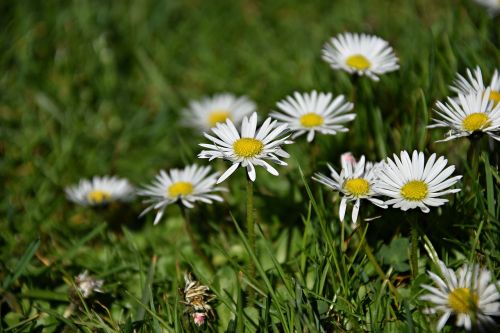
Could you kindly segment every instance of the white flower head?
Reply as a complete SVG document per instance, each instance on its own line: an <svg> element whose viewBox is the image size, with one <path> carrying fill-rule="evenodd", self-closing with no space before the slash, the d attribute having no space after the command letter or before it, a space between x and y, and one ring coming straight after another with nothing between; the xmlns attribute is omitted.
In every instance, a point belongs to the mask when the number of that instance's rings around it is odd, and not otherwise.
<svg viewBox="0 0 500 333"><path fill-rule="evenodd" d="M256 104L247 97L245 96L238 97L229 93L220 93L209 97L205 97L199 100L189 102L189 106L182 111L183 117L183 123L188 126L196 128L205 131L213 127L218 123L224 123L227 119L231 119L235 124L239 124L243 118L256 110Z"/></svg>
<svg viewBox="0 0 500 333"><path fill-rule="evenodd" d="M484 92L482 91L465 95L458 95L458 102L452 98L448 98L448 103L437 102L436 107L436 114L442 119L433 119L434 123L427 128L449 128L446 138L438 141L446 141L465 136L469 136L475 133L484 133L490 136L496 140L500 140L500 136L498 132L500 131L500 103L494 104L489 101L490 88L487 88Z"/></svg>
<svg viewBox="0 0 500 333"><path fill-rule="evenodd" d="M446 167L448 161L442 156L436 160L436 154L432 154L426 163L423 152L413 151L411 159L407 151L402 151L399 158L395 153L392 160L387 158L378 174L379 180L375 186L375 191L391 198L384 203L391 205L395 208L399 208L404 211L411 209L420 208L422 212L427 213L430 211L429 206L434 207L444 205L448 200L439 197L452 193L457 193L461 189L450 189L450 187L460 180L462 176L456 176L448 178L455 170L455 166L450 166Z"/></svg>
<svg viewBox="0 0 500 333"><path fill-rule="evenodd" d="M204 132L205 137L211 141L211 144L201 144L199 145L209 150L204 150L197 156L200 158L208 158L210 161L216 158L220 158L228 160L234 164L217 180L218 184L226 179L240 166L246 168L250 180L255 181L256 177L255 166L262 166L270 173L276 176L279 174L277 170L269 164L266 160L273 162L280 165L288 165L280 158L287 158L291 156L280 147L285 144L290 144L293 142L286 139L289 137L286 124L277 125L277 121L268 117L259 129L257 129L257 113L254 112L250 117L244 117L241 127L241 132L238 131L231 120L227 118L226 123L218 123L215 127L210 130L216 135L214 136Z"/></svg>
<svg viewBox="0 0 500 333"><path fill-rule="evenodd" d="M288 124L289 128L294 132L292 138L295 138L307 132L307 141L311 142L314 138L315 132L326 134L334 135L338 132L346 132L349 130L343 125L353 120L357 115L353 113L349 113L353 108L353 103L347 102L343 94L334 99L332 93L318 93L314 90L310 93L305 93L301 94L297 92L283 100L277 103L277 107L283 112L272 112L270 116L282 122Z"/></svg>
<svg viewBox="0 0 500 333"><path fill-rule="evenodd" d="M341 69L351 74L366 75L375 81L379 80L379 75L399 69L398 60L391 47L388 42L374 35L360 34L347 32L332 38L324 46L322 52L322 58L334 69Z"/></svg>
<svg viewBox="0 0 500 333"><path fill-rule="evenodd" d="M481 93L488 97L491 103L496 104L500 103L500 75L497 69L495 69L493 76L488 86L485 85L480 67L478 66L473 70L466 68L467 77L458 74L452 85L450 85L450 89L457 94L466 95ZM486 88L490 88L489 94L486 94Z"/></svg>
<svg viewBox="0 0 500 333"><path fill-rule="evenodd" d="M95 277L89 275L87 270L83 271L85 272L79 274L75 279L76 289L82 294L83 298L87 298L91 296L95 292L103 293L102 288L104 281L95 279Z"/></svg>
<svg viewBox="0 0 500 333"><path fill-rule="evenodd" d="M490 15L494 16L500 13L500 0L474 0L476 3L486 8Z"/></svg>
<svg viewBox="0 0 500 333"><path fill-rule="evenodd" d="M500 285L498 283L491 283L491 274L487 269L482 269L477 265L466 264L459 268L456 272L446 266L442 261L437 261L441 272L441 276L429 271L428 274L436 286L422 285L423 288L430 292L420 297L419 299L433 303L433 307L427 309L427 313L433 314L438 312L443 313L437 324L437 330L440 331L451 316L454 315L456 319L455 325L470 330L475 326L473 320L474 317L478 328L481 332L495 325L495 322L491 316L500 316L500 294L497 289Z"/></svg>
<svg viewBox="0 0 500 333"><path fill-rule="evenodd" d="M103 177L95 176L90 180L82 179L77 185L73 185L65 188L66 195L69 200L83 206L102 206L110 203L119 201L123 202L130 201L134 196L134 187L130 184L128 180L116 177L104 176Z"/></svg>
<svg viewBox="0 0 500 333"><path fill-rule="evenodd" d="M342 155L341 159L342 167L340 174L335 171L331 165L327 164L331 174L331 178L320 173L316 173L313 179L319 182L333 190L337 191L343 194L340 205L339 212L340 221L343 221L345 216L346 208L348 202L354 202L354 206L352 212L352 220L355 225L360 207L361 199L365 199L382 208L388 208L381 199L376 198L379 194L374 191L374 187L378 180L377 175L379 164L374 164L370 162L365 162L365 158L363 155L358 162L354 158L350 152Z"/></svg>
<svg viewBox="0 0 500 333"><path fill-rule="evenodd" d="M216 181L219 173L209 174L211 170L211 166L203 167L194 164L181 169L172 169L167 172L162 169L158 174L152 184L139 191L138 195L149 197L143 202L151 204L141 214L141 216L154 209L158 210L153 224L157 224L163 216L165 208L169 205L178 202L188 208L194 207L193 202L200 201L204 203L211 204L213 200L223 202L223 197L213 193L219 191L225 191L225 188L215 187Z"/></svg>

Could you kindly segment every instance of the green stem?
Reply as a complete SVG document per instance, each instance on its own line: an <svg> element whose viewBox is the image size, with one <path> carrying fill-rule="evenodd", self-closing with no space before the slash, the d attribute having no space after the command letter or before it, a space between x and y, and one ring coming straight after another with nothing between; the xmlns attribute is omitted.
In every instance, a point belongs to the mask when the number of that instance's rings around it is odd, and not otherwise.
<svg viewBox="0 0 500 333"><path fill-rule="evenodd" d="M382 280L386 282L391 292L398 301L399 295L399 294L396 288L392 283L380 266L368 243L367 243L362 231L365 228L358 228L362 244L364 251L372 265L373 265L376 271ZM368 226L366 226L367 230Z"/></svg>
<svg viewBox="0 0 500 333"><path fill-rule="evenodd" d="M250 249L255 255L257 257L256 251L255 236L254 207L253 198L253 191L254 193L253 185L253 181L247 176L247 229L247 236L249 244ZM254 261L249 257L248 275L250 281L254 280L256 276L256 269ZM248 292L248 304L252 306L255 300L255 291L249 285Z"/></svg>
<svg viewBox="0 0 500 333"><path fill-rule="evenodd" d="M473 135L469 136L470 145L467 153L469 161L471 161L471 186L479 180L479 162L481 141L481 137L477 136L473 134Z"/></svg>
<svg viewBox="0 0 500 333"><path fill-rule="evenodd" d="M246 205L247 213L247 220L246 218L247 226L247 236L249 244L251 250L256 254L255 235L254 214L253 191L254 193L253 185L253 181L247 176L247 207ZM249 278L254 279L256 274L254 261L250 260L249 267Z"/></svg>
<svg viewBox="0 0 500 333"><path fill-rule="evenodd" d="M209 269L212 274L215 272L215 268L210 260L200 246L198 241L197 241L192 228L190 219L185 207L179 201L179 205L181 212L181 214L184 220L184 225L186 233L190 239L191 245L193 249L197 256L201 258Z"/></svg>
<svg viewBox="0 0 500 333"><path fill-rule="evenodd" d="M415 220L416 216L417 215L413 215L410 219L411 235L411 240L410 261L412 276L413 280L414 279L419 275L418 268L418 247L419 231L417 221Z"/></svg>

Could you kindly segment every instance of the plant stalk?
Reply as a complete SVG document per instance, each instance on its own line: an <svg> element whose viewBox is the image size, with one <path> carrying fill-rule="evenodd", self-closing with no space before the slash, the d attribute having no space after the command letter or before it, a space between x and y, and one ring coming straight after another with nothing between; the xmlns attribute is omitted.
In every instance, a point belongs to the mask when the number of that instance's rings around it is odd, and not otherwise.
<svg viewBox="0 0 500 333"><path fill-rule="evenodd" d="M418 226L415 215L410 218L411 236L410 234L411 240L410 258L410 263L412 275L412 278L415 279L418 275L419 274L418 269L418 247L419 231Z"/></svg>
<svg viewBox="0 0 500 333"><path fill-rule="evenodd" d="M200 246L198 241L197 241L192 228L191 223L188 212L187 212L185 207L179 202L178 204L180 208L182 217L183 217L185 224L184 222L185 231L190 239L191 245L193 249L197 256L201 258L209 269L212 274L215 272L215 268L210 260Z"/></svg>
<svg viewBox="0 0 500 333"><path fill-rule="evenodd" d="M247 201L246 206L247 214L246 218L247 226L247 236L249 244L251 250L256 254L255 235L254 209L253 194L254 190L253 185L253 181L247 176ZM249 265L249 275L250 279L255 279L256 270L255 265L251 259Z"/></svg>

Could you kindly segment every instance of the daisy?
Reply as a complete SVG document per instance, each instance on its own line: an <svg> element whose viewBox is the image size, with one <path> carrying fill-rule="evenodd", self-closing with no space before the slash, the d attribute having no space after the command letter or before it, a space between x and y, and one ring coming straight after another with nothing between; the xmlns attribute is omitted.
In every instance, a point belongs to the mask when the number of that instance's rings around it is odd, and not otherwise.
<svg viewBox="0 0 500 333"><path fill-rule="evenodd" d="M332 93L318 93L313 90L310 94L306 93L302 94L295 92L293 96L289 96L285 99L277 103L278 108L283 112L272 112L270 116L284 123L287 123L290 129L295 132L291 138L297 137L307 132L307 141L310 142L314 139L315 132L334 135L338 132L346 132L349 130L342 125L345 123L351 121L357 116L353 113L348 113L353 107L353 103L345 101L345 97L342 94L334 99Z"/></svg>
<svg viewBox="0 0 500 333"><path fill-rule="evenodd" d="M395 208L399 208L404 211L411 209L420 208L422 212L427 213L430 211L429 206L433 207L440 206L449 201L440 197L447 194L459 192L461 189L448 189L453 185L463 176L456 176L448 178L456 168L453 166L446 167L447 161L443 156L439 157L436 161L436 154L432 154L426 164L423 152L413 151L411 159L407 151L402 151L399 158L395 153L393 156L394 160L388 158L378 174L379 180L375 185L375 191L392 198L384 203L391 205Z"/></svg>
<svg viewBox="0 0 500 333"><path fill-rule="evenodd" d="M171 204L179 202L186 207L190 208L194 207L193 202L200 201L211 205L212 200L223 202L222 197L213 193L217 191L225 191L226 189L214 186L219 173L208 174L211 170L210 166L202 167L194 164L181 169L172 169L168 172L161 170L151 185L147 186L143 190L138 191L138 195L150 197L143 202L152 204L141 213L141 217L153 209L158 210L154 221L154 225L158 223L163 215L166 207Z"/></svg>
<svg viewBox="0 0 500 333"><path fill-rule="evenodd" d="M365 158L363 155L358 162L354 158L350 152L342 155L341 159L342 167L340 174L335 171L331 165L327 164L331 174L331 178L320 173L316 173L313 179L334 190L341 192L343 195L340 205L339 212L340 221L344 220L347 202L354 202L354 206L352 212L352 220L354 224L356 223L360 206L361 199L365 199L382 208L387 208L387 205L381 200L375 197L379 194L374 191L374 186L378 180L377 173L379 165L368 162L365 163Z"/></svg>
<svg viewBox="0 0 500 333"><path fill-rule="evenodd" d="M472 135L474 133L483 133L487 134L496 140L500 140L500 136L498 132L500 129L500 103L494 104L489 102L490 88L486 88L485 93L481 91L467 95L458 95L458 101L448 97L448 103L437 102L436 106L437 108L436 113L443 119L433 119L434 123L427 128L436 128L441 127L450 128L445 139L438 141L447 141L455 138Z"/></svg>
<svg viewBox="0 0 500 333"><path fill-rule="evenodd" d="M218 123L224 123L227 119L231 119L234 123L239 124L244 116L248 115L256 110L256 104L247 97L245 96L238 97L229 93L222 93L220 94L216 94L211 97L205 97L200 100L190 102L188 108L182 111L184 120L183 123L191 127L197 128L203 131L208 130L213 127Z"/></svg>
<svg viewBox="0 0 500 333"><path fill-rule="evenodd" d="M279 159L279 157L288 158L290 155L281 148L281 145L293 143L287 139L290 135L285 135L287 128L286 124L277 125L277 120L272 121L270 117L265 120L261 127L257 131L257 113L254 112L250 117L244 117L241 128L241 134L236 128L231 120L227 118L226 123L220 123L210 130L217 136L204 133L204 136L212 142L212 144L200 144L200 146L208 149L201 152L198 156L200 158L207 158L210 160L220 158L228 160L234 164L217 180L217 184L227 179L239 166L247 168L248 178L254 182L256 178L255 165L264 167L270 173L276 176L279 174L277 170L264 160L269 160L280 165L288 165Z"/></svg>
<svg viewBox="0 0 500 333"><path fill-rule="evenodd" d="M493 76L489 85L486 87L483 81L481 70L478 65L474 70L468 69L466 70L467 78L459 74L450 87L451 90L458 94L467 95L472 94L476 94L480 92L485 94L494 104L498 104L500 101L500 75L497 69L495 69ZM488 87L491 89L488 95L485 92Z"/></svg>
<svg viewBox="0 0 500 333"><path fill-rule="evenodd" d="M124 202L129 201L134 197L134 187L130 184L128 180L116 177L105 176L103 177L96 176L89 180L82 180L76 185L69 186L65 190L67 198L71 201L83 206L102 206L113 202L120 201Z"/></svg>
<svg viewBox="0 0 500 333"><path fill-rule="evenodd" d="M474 317L480 331L496 324L491 316L500 316L500 294L497 289L500 284L491 282L491 274L488 270L479 268L479 265L464 265L455 272L451 269L447 268L442 261L437 261L443 278L432 272L427 272L437 287L426 285L421 286L431 293L420 296L421 300L428 301L434 303L434 307L427 310L427 312L433 314L439 312L443 313L437 324L437 330L440 331L452 314L456 317L456 326L464 326L466 330L471 330L475 325L473 323Z"/></svg>
<svg viewBox="0 0 500 333"><path fill-rule="evenodd" d="M500 12L500 0L474 0L476 3L486 8L490 14L494 16Z"/></svg>
<svg viewBox="0 0 500 333"><path fill-rule="evenodd" d="M351 74L355 73L361 76L366 75L375 81L379 80L378 76L387 72L391 72L399 69L398 60L388 42L376 36L364 34L351 33L347 32L332 38L324 46L322 52L322 58L334 69L341 69L346 71Z"/></svg>

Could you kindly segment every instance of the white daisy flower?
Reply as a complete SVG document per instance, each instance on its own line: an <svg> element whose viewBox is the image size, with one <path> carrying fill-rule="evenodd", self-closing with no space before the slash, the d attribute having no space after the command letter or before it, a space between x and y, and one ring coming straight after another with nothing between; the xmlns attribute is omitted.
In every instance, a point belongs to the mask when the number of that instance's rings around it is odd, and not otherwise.
<svg viewBox="0 0 500 333"><path fill-rule="evenodd" d="M138 195L150 197L143 202L152 204L141 213L141 217L153 209L158 210L154 221L154 225L158 223L162 217L167 206L176 202L180 202L186 207L190 208L194 207L193 202L200 201L211 205L213 200L222 202L223 198L213 192L220 191L224 191L227 189L214 186L219 173L217 172L209 175L211 166L203 167L194 164L181 169L172 169L167 172L162 169L158 174L152 184L139 191Z"/></svg>
<svg viewBox="0 0 500 333"><path fill-rule="evenodd" d="M83 206L102 206L113 202L120 201L124 202L129 201L134 197L134 187L130 184L128 180L116 177L104 176L102 177L96 176L89 180L81 180L77 185L73 185L65 188L66 195L69 200Z"/></svg>
<svg viewBox="0 0 500 333"><path fill-rule="evenodd" d="M247 97L245 96L238 97L229 93L219 93L221 94L216 94L211 97L205 97L200 100L189 102L188 108L182 111L183 117L183 122L186 126L197 128L203 131L208 130L213 127L218 123L224 123L228 119L232 120L234 124L239 124L243 118L256 110L256 104Z"/></svg>
<svg viewBox="0 0 500 333"><path fill-rule="evenodd" d="M493 16L499 13L500 13L500 0L474 0L476 3L486 8L490 14L491 15Z"/></svg>
<svg viewBox="0 0 500 333"><path fill-rule="evenodd" d="M332 93L318 93L313 90L310 94L306 93L301 94L297 92L283 100L277 103L278 108L284 113L272 112L270 116L284 123L287 123L290 129L295 132L291 138L295 138L307 132L307 141L310 142L314 139L315 132L334 135L338 132L346 132L349 130L342 125L353 120L357 115L353 113L348 112L353 109L353 103L346 101L342 94L334 99Z"/></svg>
<svg viewBox="0 0 500 333"><path fill-rule="evenodd" d="M443 313L437 324L437 331L441 330L451 315L456 317L455 326L464 326L466 330L471 330L475 325L473 317L477 324L477 328L482 331L495 325L495 321L491 316L500 316L500 294L498 291L499 283L491 283L491 274L487 269L482 269L477 265L464 265L455 272L451 269L447 268L442 261L437 261L443 278L432 272L427 272L437 287L426 285L421 286L431 293L420 296L421 300L428 301L435 304L432 308L427 309L427 312L433 314L438 312Z"/></svg>
<svg viewBox="0 0 500 333"><path fill-rule="evenodd" d="M347 32L332 38L324 46L322 52L322 58L334 69L341 69L346 71L351 74L355 73L361 76L366 75L375 81L379 80L378 75L379 75L399 69L398 60L391 47L388 42L376 36L364 34L351 33Z"/></svg>
<svg viewBox="0 0 500 333"><path fill-rule="evenodd" d="M365 158L363 155L357 163L351 153L347 153L342 155L341 159L342 167L340 174L335 171L331 165L327 164L331 174L331 178L320 173L316 173L313 179L325 185L330 188L343 194L340 205L339 212L340 221L344 221L347 203L353 201L354 205L352 212L352 220L354 224L356 223L360 206L361 199L365 199L382 208L389 207L381 200L375 197L380 195L374 191L374 186L378 180L377 175L379 164L374 164L370 162L365 162Z"/></svg>
<svg viewBox="0 0 500 333"><path fill-rule="evenodd" d="M404 211L411 209L420 208L422 212L427 213L430 211L429 206L433 207L440 206L449 201L440 197L447 194L459 192L461 189L450 189L448 188L460 180L462 176L456 176L448 178L455 170L455 166L450 166L446 167L448 160L441 156L436 161L436 154L432 154L426 164L423 152L413 151L411 159L407 151L402 151L399 158L395 153L393 156L394 160L387 158L378 174L380 180L376 183L374 191L392 198L384 203L388 205L393 205L394 208L399 208Z"/></svg>
<svg viewBox="0 0 500 333"><path fill-rule="evenodd" d="M485 86L483 79L481 70L478 65L472 72L471 69L466 69L467 78L459 74L457 76L453 83L450 87L451 90L458 94L467 95L471 94L484 93L486 97L487 95L492 103L497 104L500 102L500 75L497 69L495 69L494 73L489 85ZM487 94L485 93L487 88L490 88L490 92Z"/></svg>
<svg viewBox="0 0 500 333"><path fill-rule="evenodd" d="M447 141L458 137L469 136L474 133L483 133L487 134L496 140L500 140L500 136L498 132L500 131L500 103L494 104L489 101L490 88L486 88L485 92L478 92L468 95L458 95L458 102L452 98L448 98L448 103L437 102L436 106L437 108L436 113L443 119L433 119L434 123L426 127L431 128L440 128L438 127L450 128L445 139L437 141Z"/></svg>
<svg viewBox="0 0 500 333"><path fill-rule="evenodd" d="M244 117L241 128L241 134L236 128L231 120L227 119L225 124L219 123L211 130L216 136L204 133L205 137L210 140L213 144L200 144L200 146L208 149L201 152L198 156L200 158L207 158L210 160L220 158L228 160L234 164L217 180L218 184L227 178L240 166L246 168L250 180L255 181L256 177L255 165L264 167L270 173L276 176L279 174L277 170L264 160L269 160L280 165L288 165L279 158L288 158L290 155L281 148L281 145L293 143L287 139L290 135L284 135L288 129L286 124L277 125L277 120L272 121L270 117L265 120L261 127L257 131L257 113L254 112L250 117Z"/></svg>

